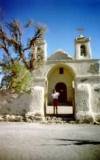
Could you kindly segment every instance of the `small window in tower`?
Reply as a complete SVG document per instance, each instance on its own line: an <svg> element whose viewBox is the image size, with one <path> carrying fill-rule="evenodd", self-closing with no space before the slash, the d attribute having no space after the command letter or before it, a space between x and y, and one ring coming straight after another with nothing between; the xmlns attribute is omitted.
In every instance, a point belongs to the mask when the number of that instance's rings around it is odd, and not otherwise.
<svg viewBox="0 0 100 160"><path fill-rule="evenodd" d="M38 51L42 50L41 49L41 47L38 47Z"/></svg>
<svg viewBox="0 0 100 160"><path fill-rule="evenodd" d="M64 70L61 66L59 69L59 74L64 74Z"/></svg>
<svg viewBox="0 0 100 160"><path fill-rule="evenodd" d="M85 45L81 45L81 56L86 56L87 55L86 52L86 46Z"/></svg>

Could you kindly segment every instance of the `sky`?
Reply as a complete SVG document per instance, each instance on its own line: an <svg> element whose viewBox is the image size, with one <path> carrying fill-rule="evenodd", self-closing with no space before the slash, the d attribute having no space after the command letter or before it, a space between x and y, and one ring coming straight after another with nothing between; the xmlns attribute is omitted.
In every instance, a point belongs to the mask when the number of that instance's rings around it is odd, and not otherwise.
<svg viewBox="0 0 100 160"><path fill-rule="evenodd" d="M0 0L0 12L3 11L3 21L9 21L13 19L17 19L22 22L20 23L25 23L27 20L32 19L33 21L41 23L47 26L47 31L45 37L48 47L48 56L52 54L59 49L64 50L69 54L74 57L75 50L74 41L75 37L79 35L79 32L76 30L79 28L84 28L84 30L83 35L91 38L91 42L92 54L94 59L100 58L100 0Z"/></svg>

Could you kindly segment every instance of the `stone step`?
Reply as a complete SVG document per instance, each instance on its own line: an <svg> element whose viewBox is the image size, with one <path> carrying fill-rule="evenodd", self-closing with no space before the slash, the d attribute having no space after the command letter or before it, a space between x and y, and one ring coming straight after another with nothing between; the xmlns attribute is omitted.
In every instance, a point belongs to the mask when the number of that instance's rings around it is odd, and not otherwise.
<svg viewBox="0 0 100 160"><path fill-rule="evenodd" d="M58 114L73 114L73 106L58 106ZM53 106L47 106L46 109L46 114L53 114Z"/></svg>

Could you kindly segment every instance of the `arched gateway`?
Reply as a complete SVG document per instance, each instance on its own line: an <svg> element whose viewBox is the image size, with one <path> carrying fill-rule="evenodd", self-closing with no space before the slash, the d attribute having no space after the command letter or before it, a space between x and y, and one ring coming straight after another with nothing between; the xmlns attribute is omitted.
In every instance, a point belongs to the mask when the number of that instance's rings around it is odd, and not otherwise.
<svg viewBox="0 0 100 160"><path fill-rule="evenodd" d="M52 97L51 95L54 88L55 89L60 93L59 99L58 114L58 115L62 115L73 114L74 110L74 91L73 84L75 77L75 75L71 67L65 64L63 64L59 63L59 64L54 65L50 70L47 77L48 79L48 94L47 101L46 114L53 114Z"/></svg>

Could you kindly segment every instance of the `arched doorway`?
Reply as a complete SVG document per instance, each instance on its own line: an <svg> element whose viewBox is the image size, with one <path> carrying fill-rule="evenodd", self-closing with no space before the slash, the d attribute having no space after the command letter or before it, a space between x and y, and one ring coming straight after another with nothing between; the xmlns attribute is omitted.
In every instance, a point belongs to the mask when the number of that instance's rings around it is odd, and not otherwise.
<svg viewBox="0 0 100 160"><path fill-rule="evenodd" d="M58 91L60 93L59 98L59 105L66 105L67 103L67 88L65 84L61 82L60 82L58 83L57 83L55 87L56 91Z"/></svg>
<svg viewBox="0 0 100 160"><path fill-rule="evenodd" d="M64 116L68 117L70 116L74 116L74 106L73 104L75 95L74 94L73 89L73 85L72 85L75 79L75 74L72 68L67 65L63 64L59 63L61 64L54 65L50 70L48 73L47 77L48 81L47 90L48 88L47 93L48 93L47 95L47 99L46 114L49 115L53 115L53 110L52 99L52 95L51 97L53 89L56 89L60 94L59 98L58 113L59 116Z"/></svg>

